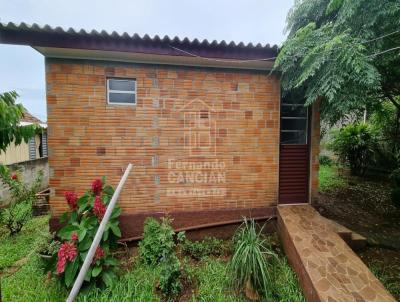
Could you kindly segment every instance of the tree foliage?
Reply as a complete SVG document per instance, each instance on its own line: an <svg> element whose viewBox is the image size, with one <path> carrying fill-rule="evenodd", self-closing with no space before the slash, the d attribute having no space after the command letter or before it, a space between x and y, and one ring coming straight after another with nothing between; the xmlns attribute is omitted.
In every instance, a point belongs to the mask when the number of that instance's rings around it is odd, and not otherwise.
<svg viewBox="0 0 400 302"><path fill-rule="evenodd" d="M32 125L23 126L19 124L25 110L22 104L16 104L16 100L18 95L15 91L11 91L0 94L0 150L5 151L8 145L12 142L19 146L23 139L26 143L34 135L36 130L38 126Z"/></svg>
<svg viewBox="0 0 400 302"><path fill-rule="evenodd" d="M400 104L396 98L400 93L400 58L399 54L400 50L395 48L400 46L400 2L395 0L297 0L288 15L286 29L288 37L281 50L274 67L282 72L282 84L284 93L300 90L305 94L306 104L310 104L319 98L322 100L322 115L327 121L334 122L350 111L359 110L369 106L374 106L383 99L392 102L400 111Z"/></svg>

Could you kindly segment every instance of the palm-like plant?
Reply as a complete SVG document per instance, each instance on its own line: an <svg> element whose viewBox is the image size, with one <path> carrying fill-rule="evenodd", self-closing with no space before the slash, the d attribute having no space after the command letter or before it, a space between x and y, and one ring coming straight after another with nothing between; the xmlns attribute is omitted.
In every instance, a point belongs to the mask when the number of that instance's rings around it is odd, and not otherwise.
<svg viewBox="0 0 400 302"><path fill-rule="evenodd" d="M233 277L232 279L233 285L241 289L245 289L246 295L249 298L257 299L257 295L268 296L270 292L271 278L271 273L270 264L267 258L277 258L276 254L271 250L267 241L263 239L262 232L263 228L257 230L255 222L253 219L248 220L246 217L243 223L234 236L234 253L229 265L229 269Z"/></svg>

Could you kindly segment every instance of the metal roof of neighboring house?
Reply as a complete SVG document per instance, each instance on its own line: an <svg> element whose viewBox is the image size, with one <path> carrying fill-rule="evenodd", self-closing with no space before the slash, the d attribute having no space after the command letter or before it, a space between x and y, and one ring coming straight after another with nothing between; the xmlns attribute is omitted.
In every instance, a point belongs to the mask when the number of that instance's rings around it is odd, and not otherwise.
<svg viewBox="0 0 400 302"><path fill-rule="evenodd" d="M60 27L40 26L35 23L31 25L24 23L17 24L11 22L7 23L0 23L0 43L12 44L29 45L36 49L47 57L75 57L88 58L88 50L96 57L100 58L107 52L105 59L109 59L110 52L114 52L114 57L119 57L128 60L126 53L137 53L136 60L141 59L150 60L149 55L176 57L183 59L184 65L191 65L191 63L186 64L185 58L189 58L200 65L219 65L218 58L225 63L246 63L250 66L257 62L262 62L270 68L278 52L278 46L274 46L248 43L249 44L221 41L213 41L184 38L175 37L171 38L167 35L162 38L157 35L151 37L147 34L143 36L136 34L131 35L125 32L121 34L114 31L110 33L104 30L100 31L87 31L83 29L77 30L72 28L64 29Z"/></svg>

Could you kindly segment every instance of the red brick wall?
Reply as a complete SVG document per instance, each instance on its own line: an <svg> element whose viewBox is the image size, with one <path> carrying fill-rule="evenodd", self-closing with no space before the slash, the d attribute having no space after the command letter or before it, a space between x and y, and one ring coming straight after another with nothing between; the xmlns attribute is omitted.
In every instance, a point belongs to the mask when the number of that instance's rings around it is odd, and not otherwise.
<svg viewBox="0 0 400 302"><path fill-rule="evenodd" d="M110 183L116 186L127 164L131 162L134 166L118 202L126 214L153 211L169 211L229 208L264 207L276 204L278 187L279 115L280 84L278 77L259 72L142 65L94 63L48 59L46 65L48 116L48 133L51 197L50 201L53 215L57 216L67 209L62 194L68 190L74 190L80 194L86 190L94 178L105 175ZM106 80L107 76L133 78L137 79L137 105L133 107L127 106L107 105L106 92ZM213 147L205 150L193 148L188 140L191 135L190 123L184 125L185 113L208 111L211 128L205 138ZM218 188L218 193L208 192L206 196L182 197L175 194L175 188L197 189ZM190 183L190 176L192 172L208 176L207 182ZM208 163L205 167L192 169L185 166L195 163ZM180 172L189 174L189 181L183 184ZM216 161L221 165L216 170L208 166Z"/></svg>

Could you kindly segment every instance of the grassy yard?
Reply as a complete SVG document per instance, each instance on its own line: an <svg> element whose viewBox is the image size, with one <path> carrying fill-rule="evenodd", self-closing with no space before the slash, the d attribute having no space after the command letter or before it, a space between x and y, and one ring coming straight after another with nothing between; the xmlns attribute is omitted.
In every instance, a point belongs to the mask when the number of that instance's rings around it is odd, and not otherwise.
<svg viewBox="0 0 400 302"><path fill-rule="evenodd" d="M21 233L13 237L9 237L5 230L0 229L1 238L0 242L1 284L2 301L8 302L29 301L65 301L67 291L56 278L46 274L43 269L43 261L37 254L38 247L48 231L48 217L33 218L24 228ZM88 288L78 297L77 301L161 301L155 289L159 276L159 270L151 268L140 263L137 255L126 256L121 261L120 278L114 287L102 290L94 288ZM226 270L229 257L206 257L198 261L182 259L187 277L193 282L191 289L178 301L248 301L239 293L235 293L230 286L229 277ZM298 284L297 277L287 263L276 238L272 236L271 241L280 258L274 266L273 277L274 301L286 301L290 302L305 301Z"/></svg>
<svg viewBox="0 0 400 302"><path fill-rule="evenodd" d="M322 165L320 166L319 175L319 191L324 192L331 189L335 188L339 188L345 186L346 182L343 178L338 175L338 167L335 165Z"/></svg>

